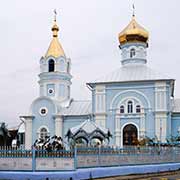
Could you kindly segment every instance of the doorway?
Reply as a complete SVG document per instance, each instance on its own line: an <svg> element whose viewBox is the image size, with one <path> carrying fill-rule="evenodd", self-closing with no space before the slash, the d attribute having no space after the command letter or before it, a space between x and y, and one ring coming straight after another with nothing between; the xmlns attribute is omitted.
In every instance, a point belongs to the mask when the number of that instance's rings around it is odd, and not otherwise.
<svg viewBox="0 0 180 180"><path fill-rule="evenodd" d="M126 146L137 145L138 134L136 126L132 124L130 124L126 125L123 129L123 146Z"/></svg>

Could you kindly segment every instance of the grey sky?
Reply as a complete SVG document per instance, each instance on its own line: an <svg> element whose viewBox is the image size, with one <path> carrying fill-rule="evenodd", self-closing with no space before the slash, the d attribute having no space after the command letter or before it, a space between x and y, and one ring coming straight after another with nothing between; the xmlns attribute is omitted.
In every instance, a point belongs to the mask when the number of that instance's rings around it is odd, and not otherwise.
<svg viewBox="0 0 180 180"><path fill-rule="evenodd" d="M0 13L0 21L1 25L0 34L0 59L1 63L0 80L1 89L0 98L0 121L6 121L11 126L17 124L19 115L23 115L27 112L32 101L38 96L39 88L37 83L39 70L39 58L44 55L49 45L51 38L51 29L53 17L53 9L56 8L58 13L57 21L60 27L60 41L65 51L66 55L72 59L72 71L73 78L72 93L72 97L76 99L90 99L91 95L85 83L96 79L104 74L112 71L120 66L121 55L118 46L118 33L129 23L132 13L132 3L135 2L137 21L149 31L150 35L148 54L148 65L152 68L169 76L176 79L175 97L180 99L180 62L179 53L180 31L179 10L180 4L179 0L164 1L164 0L149 1L145 0L82 0L51 0L47 1L41 0L33 0L29 1L19 0L7 1L1 2Z"/></svg>

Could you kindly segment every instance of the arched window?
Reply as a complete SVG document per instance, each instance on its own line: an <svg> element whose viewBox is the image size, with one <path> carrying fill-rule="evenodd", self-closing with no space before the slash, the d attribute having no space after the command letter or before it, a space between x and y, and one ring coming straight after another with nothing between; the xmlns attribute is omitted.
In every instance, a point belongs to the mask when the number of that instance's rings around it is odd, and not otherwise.
<svg viewBox="0 0 180 180"><path fill-rule="evenodd" d="M133 113L133 102L132 101L128 101L128 113Z"/></svg>
<svg viewBox="0 0 180 180"><path fill-rule="evenodd" d="M130 51L130 58L134 57L136 53L134 48L133 47Z"/></svg>
<svg viewBox="0 0 180 180"><path fill-rule="evenodd" d="M50 59L48 63L48 71L50 72L54 72L55 68L55 64L53 59Z"/></svg>
<svg viewBox="0 0 180 180"><path fill-rule="evenodd" d="M124 106L122 106L124 105L120 106L120 113L124 113Z"/></svg>
<svg viewBox="0 0 180 180"><path fill-rule="evenodd" d="M136 108L136 113L140 113L141 112L141 108L140 105L137 105Z"/></svg>
<svg viewBox="0 0 180 180"><path fill-rule="evenodd" d="M41 127L40 134L40 138L44 140L46 140L48 135L48 133L47 129L43 127L42 129Z"/></svg>
<svg viewBox="0 0 180 180"><path fill-rule="evenodd" d="M70 63L68 61L67 66L67 71L69 74L70 70Z"/></svg>

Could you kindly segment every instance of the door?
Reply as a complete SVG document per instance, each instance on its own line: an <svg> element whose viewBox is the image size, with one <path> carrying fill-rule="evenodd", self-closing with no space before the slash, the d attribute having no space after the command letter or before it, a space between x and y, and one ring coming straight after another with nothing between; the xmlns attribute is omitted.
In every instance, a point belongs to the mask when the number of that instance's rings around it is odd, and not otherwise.
<svg viewBox="0 0 180 180"><path fill-rule="evenodd" d="M137 145L137 136L138 138L137 134L137 130L136 126L132 124L130 124L126 125L123 129L123 146L136 145Z"/></svg>

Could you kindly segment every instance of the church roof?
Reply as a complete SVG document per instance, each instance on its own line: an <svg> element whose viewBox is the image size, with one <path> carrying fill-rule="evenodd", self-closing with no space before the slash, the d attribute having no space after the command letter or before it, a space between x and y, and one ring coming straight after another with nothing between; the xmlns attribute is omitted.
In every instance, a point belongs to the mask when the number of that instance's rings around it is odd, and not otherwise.
<svg viewBox="0 0 180 180"><path fill-rule="evenodd" d="M77 139L82 138L86 140L88 145L93 138L99 139L101 142L106 139L109 141L112 136L110 131L107 129L96 124L95 122L88 119L79 125L76 126L69 129L66 135L67 138L68 136L68 139L72 139L71 138L76 141Z"/></svg>
<svg viewBox="0 0 180 180"><path fill-rule="evenodd" d="M69 107L65 108L62 109L61 114L65 116L69 116L67 115L73 116L84 115L88 115L92 113L92 106L91 101L78 101L73 100L70 105Z"/></svg>
<svg viewBox="0 0 180 180"><path fill-rule="evenodd" d="M180 99L174 99L174 105L173 112L176 113L180 113Z"/></svg>
<svg viewBox="0 0 180 180"><path fill-rule="evenodd" d="M65 56L64 50L63 49L59 41L58 36L59 27L58 26L56 23L56 20L54 20L54 24L52 28L53 36L53 38L50 44L45 56L46 58L50 56L52 56L56 58L61 56Z"/></svg>
<svg viewBox="0 0 180 180"><path fill-rule="evenodd" d="M61 56L65 56L64 50L63 49L57 37L53 37L53 38L50 44L45 56L46 58L50 56L52 56L56 58Z"/></svg>
<svg viewBox="0 0 180 180"><path fill-rule="evenodd" d="M90 134L96 130L98 129L104 133L105 134L109 133L108 132L108 129L102 127L97 125L96 123L90 120L87 120L85 121L79 125L78 125L74 127L70 128L70 130L72 134L76 134L79 130L83 130L87 133Z"/></svg>
<svg viewBox="0 0 180 180"><path fill-rule="evenodd" d="M112 72L98 79L93 82L88 83L86 83L90 85L92 84L101 83L126 82L144 81L159 80L173 80L173 79L167 76L157 72L150 68L145 65L137 65L133 64L131 65L127 65L123 66Z"/></svg>
<svg viewBox="0 0 180 180"><path fill-rule="evenodd" d="M146 42L148 41L148 37L149 37L148 31L145 30L142 26L138 24L135 18L135 14L134 16L133 14L132 19L128 25L123 31L119 33L119 40L120 44L123 44L127 42L133 42L135 41Z"/></svg>

